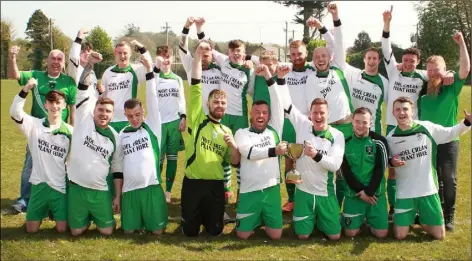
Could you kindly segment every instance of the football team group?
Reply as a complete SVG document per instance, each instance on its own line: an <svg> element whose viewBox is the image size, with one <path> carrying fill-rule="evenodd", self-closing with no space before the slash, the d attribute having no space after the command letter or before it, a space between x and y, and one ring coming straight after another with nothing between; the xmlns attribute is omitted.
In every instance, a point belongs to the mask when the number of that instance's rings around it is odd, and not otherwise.
<svg viewBox="0 0 472 261"><path fill-rule="evenodd" d="M160 236L168 224L168 205L178 165L178 152L185 151L181 199L181 230L185 236L197 236L202 229L214 236L222 234L225 224L225 206L229 198L236 197L236 235L246 240L262 225L270 239L281 239L283 224L282 212L292 212L291 226L299 239L308 239L315 228L332 240L339 240L342 230L347 237L357 236L362 228L367 228L378 238L386 238L391 218L395 238L400 240L407 237L411 225L418 224L435 239L443 239L448 231L454 231L459 136L470 130L472 116L465 110L463 120L458 121L458 99L470 70L470 61L462 33L451 33L460 53L458 71L447 71L443 57L436 55L426 58L426 70L416 69L420 62L420 49L406 48L398 64L391 48L390 27L393 8L383 12L382 49L370 48L364 54L364 69L354 68L346 62L342 25L336 3L329 3L328 8L334 27L330 31L316 18L309 18L307 26L318 29L327 45L313 50L312 62L307 62L307 46L298 39L289 44L290 63L279 62L276 52L264 51L258 57L246 54L242 40L230 40L227 54L218 53L203 31L204 17L189 17L184 25L178 52L187 75L189 96L186 103L182 78L170 70L175 56L170 46L158 46L154 63L148 50L138 41L120 42L114 47L115 64L104 71L100 84L92 68L103 59L85 39L88 30L81 29L72 45L66 74L62 73L66 59L61 50L52 50L47 57L47 71L19 71L15 60L20 48L14 45L9 52L9 78L18 80L22 88L11 104L11 116L28 141L22 175L20 196L12 208L19 212L26 212L26 232L37 233L43 220L48 216L56 222L56 231L80 235L94 222L100 234L111 235L117 227L114 215L121 214L121 228L126 234L144 230ZM196 27L199 42L194 53L190 53L188 34L192 26ZM31 114L24 113L24 104L30 91L32 98ZM141 53L141 63L130 64L132 50ZM284 181L289 200L283 206L280 186ZM145 103L136 98L140 84L145 85ZM237 190L230 188L233 167L237 176ZM379 74L379 65L384 62L388 78ZM281 159L285 160L285 175L281 175ZM165 160L165 191L161 177ZM248 96L254 101L248 110Z"/></svg>

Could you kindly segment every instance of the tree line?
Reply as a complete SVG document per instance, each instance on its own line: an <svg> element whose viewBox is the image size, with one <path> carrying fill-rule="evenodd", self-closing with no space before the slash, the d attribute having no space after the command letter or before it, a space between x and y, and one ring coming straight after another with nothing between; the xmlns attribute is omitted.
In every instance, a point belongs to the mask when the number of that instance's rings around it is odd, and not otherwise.
<svg viewBox="0 0 472 261"><path fill-rule="evenodd" d="M462 31L469 53L471 49L471 2L467 0L456 0L452 1L421 1L415 5L419 20L417 34L412 34L412 46L420 48L422 52L421 63L419 68L423 68L424 62L427 57L434 54L440 54L446 59L448 69L456 70L459 59L459 54L452 37L454 31ZM1 79L7 78L8 51L11 45L17 45L22 48L17 58L19 70L44 70L47 56L51 48L51 43L55 49L60 49L68 56L73 39L65 35L57 25L51 25L50 19L38 8L27 21L26 38L14 38L15 32L11 22L2 18L1 23ZM153 55L157 45L165 45L167 41L169 46L173 47L176 60L176 64L180 62L177 54L180 37L172 31L150 32L142 32L139 27L134 24L126 24L120 36L112 39L104 29L98 26L90 30L86 40L91 43L95 51L100 52L104 59L102 63L96 65L95 70L99 78L107 67L114 64L113 47L118 41L135 39L144 44ZM326 1L273 1L286 6L296 6L299 11L295 14L293 22L304 25L303 40L307 45L308 53L308 61L311 61L312 52L317 47L325 45L325 41L321 39L318 31L310 31L305 22L312 16L322 20L326 15ZM347 49L347 57L348 63L357 68L364 68L363 54L369 47L376 47L380 49L380 42L372 42L370 36L364 31L360 31L352 46ZM263 44L246 42L246 53L250 54L259 48ZM227 42L214 42L216 50L223 53L227 52ZM182 67L175 65L172 70L185 79L186 75ZM393 44L394 56L400 59L403 49ZM190 38L189 47L191 52L194 52L197 45L197 40ZM386 76L385 65L381 63L379 69L381 74ZM132 61L139 62L139 56L133 52ZM284 46L275 46L284 50Z"/></svg>

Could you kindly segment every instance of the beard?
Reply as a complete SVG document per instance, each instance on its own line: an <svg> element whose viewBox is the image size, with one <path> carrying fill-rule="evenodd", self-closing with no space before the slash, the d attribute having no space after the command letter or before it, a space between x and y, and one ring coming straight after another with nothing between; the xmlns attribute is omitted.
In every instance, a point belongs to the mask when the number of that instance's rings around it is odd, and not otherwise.
<svg viewBox="0 0 472 261"><path fill-rule="evenodd" d="M442 79L440 78L432 78L431 80L430 78L427 84L427 94L432 96L435 97L438 95L440 88L442 84Z"/></svg>
<svg viewBox="0 0 472 261"><path fill-rule="evenodd" d="M210 110L209 109L209 113L212 119L213 118L215 120L221 120L223 117L225 113L221 113L223 114L221 116L215 113L214 111Z"/></svg>

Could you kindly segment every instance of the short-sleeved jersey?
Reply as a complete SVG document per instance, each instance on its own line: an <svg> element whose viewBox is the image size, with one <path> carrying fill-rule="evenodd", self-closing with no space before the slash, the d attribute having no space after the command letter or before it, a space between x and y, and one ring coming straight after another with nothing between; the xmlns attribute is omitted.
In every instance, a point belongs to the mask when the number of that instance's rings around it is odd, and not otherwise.
<svg viewBox="0 0 472 261"><path fill-rule="evenodd" d="M156 79L157 85L157 96L159 100L159 111L161 115L161 122L166 123L174 121L178 119L181 115L186 114L186 110L185 97L183 83L182 78L172 72L165 74L161 71Z"/></svg>
<svg viewBox="0 0 472 261"><path fill-rule="evenodd" d="M413 111L413 119L418 120L418 110L420 107L418 104L419 99L427 81L426 71L416 70L410 73L402 72L398 71L397 67L397 63L393 54L390 41L390 37L386 38L382 36L382 51L389 81L388 90L388 95L386 119L386 123L389 125L397 125L397 122L392 113L393 109L393 102L398 98L402 96L408 97L414 102Z"/></svg>
<svg viewBox="0 0 472 261"><path fill-rule="evenodd" d="M275 153L276 146L280 143L280 139L283 127L284 117L283 103L279 101L271 104L270 111L271 111L269 125L263 130L258 130L252 127L238 130L235 135L235 139L238 149L241 154L240 167L240 182L239 193L245 193L260 190L276 185L280 183L280 159ZM271 81L272 85L268 88L270 98L280 100L278 92L278 87L275 81ZM278 83L284 84L283 79Z"/></svg>
<svg viewBox="0 0 472 261"><path fill-rule="evenodd" d="M326 72L320 72L318 71L309 75L307 81L307 91L306 96L307 96L305 108L310 108L313 100L317 98L324 98L328 103L328 108L329 112L328 123L332 123L345 118L350 115L354 111L352 105L350 91L343 72L338 68L333 66Z"/></svg>
<svg viewBox="0 0 472 261"><path fill-rule="evenodd" d="M461 134L470 130L470 126L468 127L462 122L455 126L446 128L427 121L414 121L412 127L408 130L403 131L397 126L386 137L392 155L398 155L401 160L405 162L405 165L395 169L397 189L397 193L396 197L401 199L406 198L413 198L426 196L438 193L437 172L436 174L437 145L446 143L452 141Z"/></svg>
<svg viewBox="0 0 472 261"><path fill-rule="evenodd" d="M467 79L459 79L458 73L454 73L454 81L452 85L448 86L441 86L441 87L437 96L429 95L425 95L421 97L420 108L421 113L420 116L420 120L427 121L446 127L451 127L457 124L457 116L459 104L458 97L466 80Z"/></svg>
<svg viewBox="0 0 472 261"><path fill-rule="evenodd" d="M74 105L76 102L77 88L75 83L73 79L69 76L62 73L56 78L51 77L44 71L21 71L20 74L20 80L18 81L21 86L27 85L29 79L32 78L36 79L38 83L37 86L32 89L33 98L32 99L32 103L31 116L38 118L47 118L47 112L44 106L45 102L45 97L48 92L52 90L56 90L60 91L64 93L66 97L66 105ZM67 121L69 114L69 109L67 106L62 113L62 117L63 121Z"/></svg>
<svg viewBox="0 0 472 261"><path fill-rule="evenodd" d="M388 96L387 95L388 80L378 73L375 75L369 75L363 70L361 70L350 65L346 61L346 54L344 44L342 25L340 23L335 25L334 31L335 37L325 37L327 44L327 48L334 50L333 60L332 64L344 72L345 78L349 86L351 102L354 110L361 107L366 107L372 112L372 123L371 130L381 134L382 132L382 126L381 122L382 116L382 103L387 100ZM323 36L328 36L328 34L323 34Z"/></svg>
<svg viewBox="0 0 472 261"><path fill-rule="evenodd" d="M128 121L124 113L124 103L129 99L136 98L139 85L145 81L146 69L142 64L131 64L124 68L120 68L116 65L107 68L102 77L102 84L105 90L104 95L114 101L115 107L114 117L111 122L119 122ZM148 51L144 51L144 56L151 62L151 57Z"/></svg>
<svg viewBox="0 0 472 261"><path fill-rule="evenodd" d="M201 83L190 85L190 94L188 108L187 122L189 135L186 140L186 157L185 174L187 178L192 179L219 180L224 180L224 176L223 163L230 164L230 154L231 150L224 140L222 135L227 134L232 135L231 129L225 126L205 115L202 106L202 90Z"/></svg>
<svg viewBox="0 0 472 261"><path fill-rule="evenodd" d="M122 157L120 148L121 144L116 131L111 127L101 128L96 125L93 118L93 109L95 108L96 98L87 90L79 90L77 96L76 121L72 141L70 163L68 167L68 175L70 180L81 186L92 189L107 191L108 187L106 180L108 175L115 172L122 173Z"/></svg>
<svg viewBox="0 0 472 261"><path fill-rule="evenodd" d="M71 140L71 136L73 128L69 125L62 121L59 128L51 130L47 119L39 119L26 114L23 109L25 101L20 95L15 96L10 112L13 119L26 137L33 161L34 162L29 182L35 185L42 183L46 183L52 188L62 193L66 193L66 160L69 152Z"/></svg>
<svg viewBox="0 0 472 261"><path fill-rule="evenodd" d="M123 192L126 192L147 187L150 185L155 185L160 184L160 169L159 165L160 155L161 131L161 124L159 108L159 99L157 98L156 81L152 72L146 75L146 104L148 112L145 122L138 128L134 128L130 125L121 130L119 137L121 144L121 153L123 156Z"/></svg>
<svg viewBox="0 0 472 261"><path fill-rule="evenodd" d="M241 65L235 64L230 61L228 57L213 50L213 55L216 62L221 69L221 74L220 89L226 92L227 98L227 107L226 114L236 116L245 116L248 114L247 103L247 96L248 92L252 92L249 89L249 82L253 69L249 70Z"/></svg>

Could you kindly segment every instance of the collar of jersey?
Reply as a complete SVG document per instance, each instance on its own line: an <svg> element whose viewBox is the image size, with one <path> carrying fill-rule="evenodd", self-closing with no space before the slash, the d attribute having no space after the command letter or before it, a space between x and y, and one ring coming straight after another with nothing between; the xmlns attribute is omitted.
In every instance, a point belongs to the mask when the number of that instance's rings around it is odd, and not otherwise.
<svg viewBox="0 0 472 261"><path fill-rule="evenodd" d="M128 126L124 128L123 132L126 133L130 132L134 132L138 131L141 127L143 127L144 122L137 128L135 128L130 125L128 125Z"/></svg>
<svg viewBox="0 0 472 261"><path fill-rule="evenodd" d="M397 127L394 134L399 134L406 133L410 132L418 126L419 125L415 122L413 122L411 128L407 130L401 130L397 125Z"/></svg>
<svg viewBox="0 0 472 261"><path fill-rule="evenodd" d="M111 71L114 72L119 73L123 73L130 72L132 69L131 65L129 65L123 68L119 68L118 65L117 65L113 67Z"/></svg>
<svg viewBox="0 0 472 261"><path fill-rule="evenodd" d="M402 70L401 74L402 76L409 77L413 77L414 76L416 72L415 71L409 72L403 72Z"/></svg>
<svg viewBox="0 0 472 261"><path fill-rule="evenodd" d="M170 72L166 74L162 71L160 71L159 76L160 78L167 79L176 79L175 75L172 71L168 71Z"/></svg>
<svg viewBox="0 0 472 261"><path fill-rule="evenodd" d="M229 63L232 68L241 69L242 65L236 64L230 61Z"/></svg>
<svg viewBox="0 0 472 261"><path fill-rule="evenodd" d="M213 119L209 116L207 114L207 119L211 122L215 124L220 124L220 122Z"/></svg>
<svg viewBox="0 0 472 261"><path fill-rule="evenodd" d="M259 130L251 126L249 129L249 131L255 133L260 134L264 132L266 128L262 129L264 130Z"/></svg>
<svg viewBox="0 0 472 261"><path fill-rule="evenodd" d="M207 70L217 68L215 69L220 69L220 67L214 63L213 62L211 63L207 66Z"/></svg>
<svg viewBox="0 0 472 261"><path fill-rule="evenodd" d="M66 135L67 137L70 134L68 129L64 121L62 121L59 128L56 129L51 132L53 135L62 134ZM43 122L43 126L49 128L50 126L50 124L47 118L45 118Z"/></svg>
<svg viewBox="0 0 472 261"><path fill-rule="evenodd" d="M322 72L320 71L316 71L316 76L319 78L327 78L329 74L329 69L327 70Z"/></svg>
<svg viewBox="0 0 472 261"><path fill-rule="evenodd" d="M313 135L317 137L324 138L326 137L328 133L328 129L321 131L316 131L313 126L312 129Z"/></svg>

